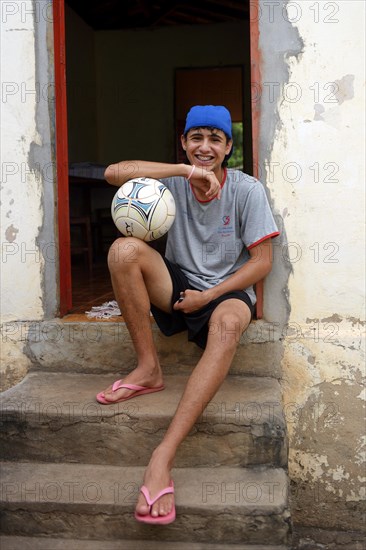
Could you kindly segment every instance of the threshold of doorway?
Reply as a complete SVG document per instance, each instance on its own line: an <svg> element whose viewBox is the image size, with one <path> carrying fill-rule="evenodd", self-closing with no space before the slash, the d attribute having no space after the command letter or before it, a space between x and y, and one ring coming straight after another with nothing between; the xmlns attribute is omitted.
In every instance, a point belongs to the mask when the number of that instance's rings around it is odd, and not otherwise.
<svg viewBox="0 0 366 550"><path fill-rule="evenodd" d="M98 322L107 323L116 323L125 322L123 316L118 316L107 318L100 318L90 317L86 314L78 313L71 313L66 315L60 319L64 322L70 322L74 323L79 322L85 323L86 322L94 323Z"/></svg>

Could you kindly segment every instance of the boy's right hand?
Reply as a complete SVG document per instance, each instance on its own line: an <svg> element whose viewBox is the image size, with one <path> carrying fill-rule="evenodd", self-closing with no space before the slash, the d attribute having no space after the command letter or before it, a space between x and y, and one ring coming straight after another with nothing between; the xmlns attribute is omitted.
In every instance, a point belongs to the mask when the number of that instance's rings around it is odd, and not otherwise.
<svg viewBox="0 0 366 550"><path fill-rule="evenodd" d="M189 181L194 189L198 199L205 200L210 200L215 197L220 200L221 192L221 186L214 172L203 169L196 166L196 168L192 176Z"/></svg>

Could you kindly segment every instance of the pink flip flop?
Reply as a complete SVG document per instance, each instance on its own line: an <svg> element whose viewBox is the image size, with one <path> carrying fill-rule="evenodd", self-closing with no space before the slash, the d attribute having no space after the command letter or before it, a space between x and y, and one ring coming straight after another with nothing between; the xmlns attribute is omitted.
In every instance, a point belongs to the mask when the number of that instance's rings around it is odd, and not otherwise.
<svg viewBox="0 0 366 550"><path fill-rule="evenodd" d="M96 397L97 401L102 404L113 404L125 401L138 396L146 394L160 391L164 389L164 385L156 387L151 388L143 386L131 384L124 384L122 380L117 380L112 387L112 392L116 392L118 390L123 388L135 391L130 395L126 397L123 397L115 401L111 401L106 398L104 392L100 392Z"/></svg>
<svg viewBox="0 0 366 550"><path fill-rule="evenodd" d="M163 516L155 516L157 517L151 515L151 508L149 514L143 515L135 512L135 519L140 522L151 524L156 524L165 525L171 523L175 520L176 516L175 506L173 503L173 508L167 515ZM146 486L142 486L140 490L143 494L145 498L147 503L150 507L161 498L164 494L174 494L174 484L172 480L169 487L167 487L158 493L155 498L151 499L149 491Z"/></svg>

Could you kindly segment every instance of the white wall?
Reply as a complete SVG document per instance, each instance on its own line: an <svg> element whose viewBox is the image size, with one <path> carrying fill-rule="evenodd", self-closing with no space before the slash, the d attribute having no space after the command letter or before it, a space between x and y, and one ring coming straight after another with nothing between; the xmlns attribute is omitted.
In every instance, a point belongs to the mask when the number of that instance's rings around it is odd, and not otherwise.
<svg viewBox="0 0 366 550"><path fill-rule="evenodd" d="M20 9L17 13L3 13L1 39L2 93L1 119L2 197L1 203L2 277L2 292L6 299L2 301L1 314L4 321L16 319L40 319L43 313L41 285L43 262L36 239L38 229L42 223L42 183L39 173L29 168L29 152L33 143L41 144L41 138L37 130L35 121L37 102L41 96L36 91L34 19L31 14L22 14Z"/></svg>
<svg viewBox="0 0 366 550"><path fill-rule="evenodd" d="M24 322L44 319L48 315L54 315L57 306L56 285L57 247L55 232L54 166L51 139L51 122L53 107L53 78L49 63L49 45L52 38L52 3L9 2L1 4L1 73L2 81L1 116L1 327L1 371L2 385L6 386L21 380L30 365L30 360L23 351L26 332L20 321Z"/></svg>
<svg viewBox="0 0 366 550"><path fill-rule="evenodd" d="M364 194L364 97L365 90L364 27L365 3L356 1L327 3L289 3L289 13L293 28L302 44L302 51L295 51L294 31L283 51L283 38L276 38L275 26L283 16L280 9L272 22L263 10L261 43L263 58L263 82L271 81L269 44L278 53L278 74L282 76L284 64L288 72L287 82L279 82L281 90L273 112L277 122L268 157L264 158L266 150L262 149L262 160L266 168L265 178L277 211L283 217L288 246L277 251L283 263L290 267L287 292L290 311L284 331L283 385L290 440L290 474L294 488L294 519L302 524L340 529L361 529L360 500L365 497L361 482L364 475L363 460L365 394L360 383L364 371L364 289L365 285ZM268 109L268 96L263 98L263 110ZM270 311L274 320L277 313Z"/></svg>

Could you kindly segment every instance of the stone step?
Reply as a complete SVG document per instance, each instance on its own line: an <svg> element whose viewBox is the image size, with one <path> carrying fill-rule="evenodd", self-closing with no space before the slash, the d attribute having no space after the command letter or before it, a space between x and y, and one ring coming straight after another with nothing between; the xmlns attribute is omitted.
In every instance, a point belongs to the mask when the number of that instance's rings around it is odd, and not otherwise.
<svg viewBox="0 0 366 550"><path fill-rule="evenodd" d="M137 364L132 342L124 322L67 322L67 318L48 321L27 323L8 323L3 330L3 339L18 339L25 343L25 352L30 358L35 369L63 372L78 372L91 374L114 373L128 372ZM281 335L278 328L278 324L259 320L253 322L242 337L231 368L231 374L238 374L273 377L279 379L281 375L280 368L282 353ZM188 342L186 332L169 337L163 336L152 320L153 335L164 371L174 373L189 372L199 359L202 353L201 349L193 343Z"/></svg>
<svg viewBox="0 0 366 550"><path fill-rule="evenodd" d="M177 515L176 522L166 526L151 526L139 523L134 519L133 512L143 474L144 468L97 465L28 463L6 462L1 464L2 480L1 486L2 534L6 535L103 540L142 540L226 544L258 544L286 545L289 535L288 482L285 470L261 467L249 469L239 468L177 468L172 471L176 492L175 496Z"/></svg>
<svg viewBox="0 0 366 550"><path fill-rule="evenodd" d="M102 550L195 550L288 550L288 546L258 545L238 545L201 543L186 543L169 541L167 542L162 541L140 540L135 541L127 540L110 541L102 540L93 540L62 539L34 537L0 536L0 550Z"/></svg>
<svg viewBox="0 0 366 550"><path fill-rule="evenodd" d="M72 462L133 466L146 466L153 450L158 445L174 413L188 376L180 374L165 376L165 391L146 395L114 405L101 405L94 400L96 393L109 385L114 379L106 375L66 374L43 372L35 372L29 374L21 383L2 394L1 458L5 460ZM282 467L287 465L287 444L285 422L281 402L281 392L279 382L272 378L259 378L236 376L228 376L219 391L201 415L192 431L180 447L176 462L176 467L234 465L270 465Z"/></svg>

